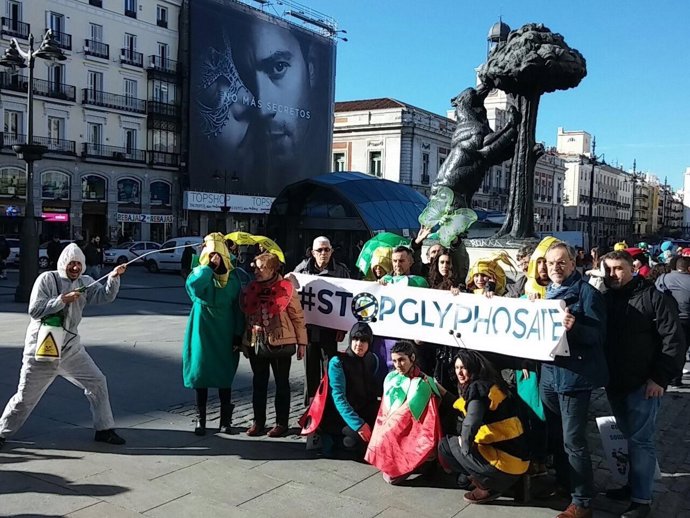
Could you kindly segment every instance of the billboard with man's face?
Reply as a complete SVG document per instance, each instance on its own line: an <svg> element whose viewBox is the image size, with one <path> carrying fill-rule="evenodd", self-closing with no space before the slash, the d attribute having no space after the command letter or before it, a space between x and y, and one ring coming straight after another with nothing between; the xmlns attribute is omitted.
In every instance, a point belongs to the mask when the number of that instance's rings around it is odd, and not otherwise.
<svg viewBox="0 0 690 518"><path fill-rule="evenodd" d="M194 0L190 5L190 77L189 180L191 189L198 191L222 191L226 175L228 191L275 196L288 184L330 171L334 85L335 44L332 39L315 34L240 4L218 0Z"/></svg>

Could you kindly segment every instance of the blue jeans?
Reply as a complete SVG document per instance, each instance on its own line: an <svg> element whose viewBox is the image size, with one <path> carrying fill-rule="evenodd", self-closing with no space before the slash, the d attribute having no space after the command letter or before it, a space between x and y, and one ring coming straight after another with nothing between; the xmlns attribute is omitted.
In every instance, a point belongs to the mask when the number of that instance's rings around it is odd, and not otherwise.
<svg viewBox="0 0 690 518"><path fill-rule="evenodd" d="M591 499L594 495L593 473L590 455L587 442L587 426L588 412L591 390L582 390L565 393L557 393L549 382L543 378L540 387L540 393L544 407L547 425L549 450L553 453L557 480L560 485L571 490L572 503L582 507L589 507Z"/></svg>
<svg viewBox="0 0 690 518"><path fill-rule="evenodd" d="M618 427L628 442L629 464L629 483L631 487L632 502L643 503L651 503L655 469L657 461L654 441L656 418L661 402L660 398L645 399L646 384L626 395L607 394L608 399L617 423Z"/></svg>

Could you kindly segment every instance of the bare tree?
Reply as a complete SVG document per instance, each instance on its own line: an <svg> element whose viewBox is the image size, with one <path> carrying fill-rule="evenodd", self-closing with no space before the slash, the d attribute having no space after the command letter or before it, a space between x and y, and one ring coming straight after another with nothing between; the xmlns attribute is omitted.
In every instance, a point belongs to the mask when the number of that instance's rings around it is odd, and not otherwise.
<svg viewBox="0 0 690 518"><path fill-rule="evenodd" d="M562 35L552 32L542 24L528 24L509 34L507 41L498 43L479 72L480 81L489 87L494 87L514 96L516 106L521 115L519 130L512 161L509 203L505 222L497 235L521 238L534 237L534 171L537 159L544 153L543 147L535 141L537 116L540 98L544 93L573 88L586 76L586 61L580 53L566 44Z"/></svg>

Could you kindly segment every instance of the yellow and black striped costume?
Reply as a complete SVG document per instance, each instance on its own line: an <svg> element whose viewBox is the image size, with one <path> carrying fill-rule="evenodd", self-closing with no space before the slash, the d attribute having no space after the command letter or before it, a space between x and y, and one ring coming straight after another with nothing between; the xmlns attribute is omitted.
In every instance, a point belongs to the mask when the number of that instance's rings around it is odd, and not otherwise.
<svg viewBox="0 0 690 518"><path fill-rule="evenodd" d="M496 385L491 385L487 382L478 381L471 383L467 390L463 391L465 395L455 401L453 407L461 413L464 418L467 414L466 409L470 402L477 399L486 405L482 421L473 439L478 451L486 461L500 471L512 475L520 475L526 472L529 466L525 434L522 423L517 415L516 404Z"/></svg>

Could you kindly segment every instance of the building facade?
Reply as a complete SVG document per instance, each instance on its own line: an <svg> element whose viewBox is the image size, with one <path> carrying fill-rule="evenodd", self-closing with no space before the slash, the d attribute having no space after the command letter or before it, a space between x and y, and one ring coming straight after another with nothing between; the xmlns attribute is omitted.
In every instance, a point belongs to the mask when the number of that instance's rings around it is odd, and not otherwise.
<svg viewBox="0 0 690 518"><path fill-rule="evenodd" d="M557 152L565 162L566 168L565 191L565 230L581 231L589 235L591 229L590 244L609 247L614 243L631 235L633 230L632 211L632 195L634 178L632 174L618 167L612 166L591 156L590 146L592 141L590 134L583 131L565 131L559 127L557 138Z"/></svg>
<svg viewBox="0 0 690 518"><path fill-rule="evenodd" d="M0 43L6 48L14 37L25 50L31 33L38 49L45 27L50 28L67 59L53 63L36 58L32 88L34 94L33 111L34 143L46 145L48 150L43 159L35 163L32 189L35 201L35 217L40 221L39 230L44 240L55 234L63 238L102 236L112 241L124 235L133 239L151 239L161 242L176 232L181 195L178 187L180 111L179 72L177 65L179 0L7 0L3 5ZM28 122L26 92L29 87L26 71L13 72L7 69L0 72L3 126L0 156L0 234L18 233L27 189L24 163L16 158L11 146L25 141Z"/></svg>
<svg viewBox="0 0 690 518"><path fill-rule="evenodd" d="M337 102L335 107L334 130L332 154L333 158L332 171L359 171L407 185L427 196L443 162L449 154L451 137L455 127L455 122L447 118L390 98L382 98L355 101Z"/></svg>
<svg viewBox="0 0 690 518"><path fill-rule="evenodd" d="M443 117L393 99L384 98L336 103L332 171L360 171L410 186L427 197L442 165L450 151L450 142L456 123L450 116L454 114L452 110L448 112L449 117ZM537 161L535 172L535 230L539 232L563 231L564 212L562 195L566 169L563 160L553 151L549 151ZM479 189L473 198L473 208L504 214L507 207L510 183L510 160L488 170ZM506 123L507 111L505 95L498 91L490 97L490 125L500 128Z"/></svg>

